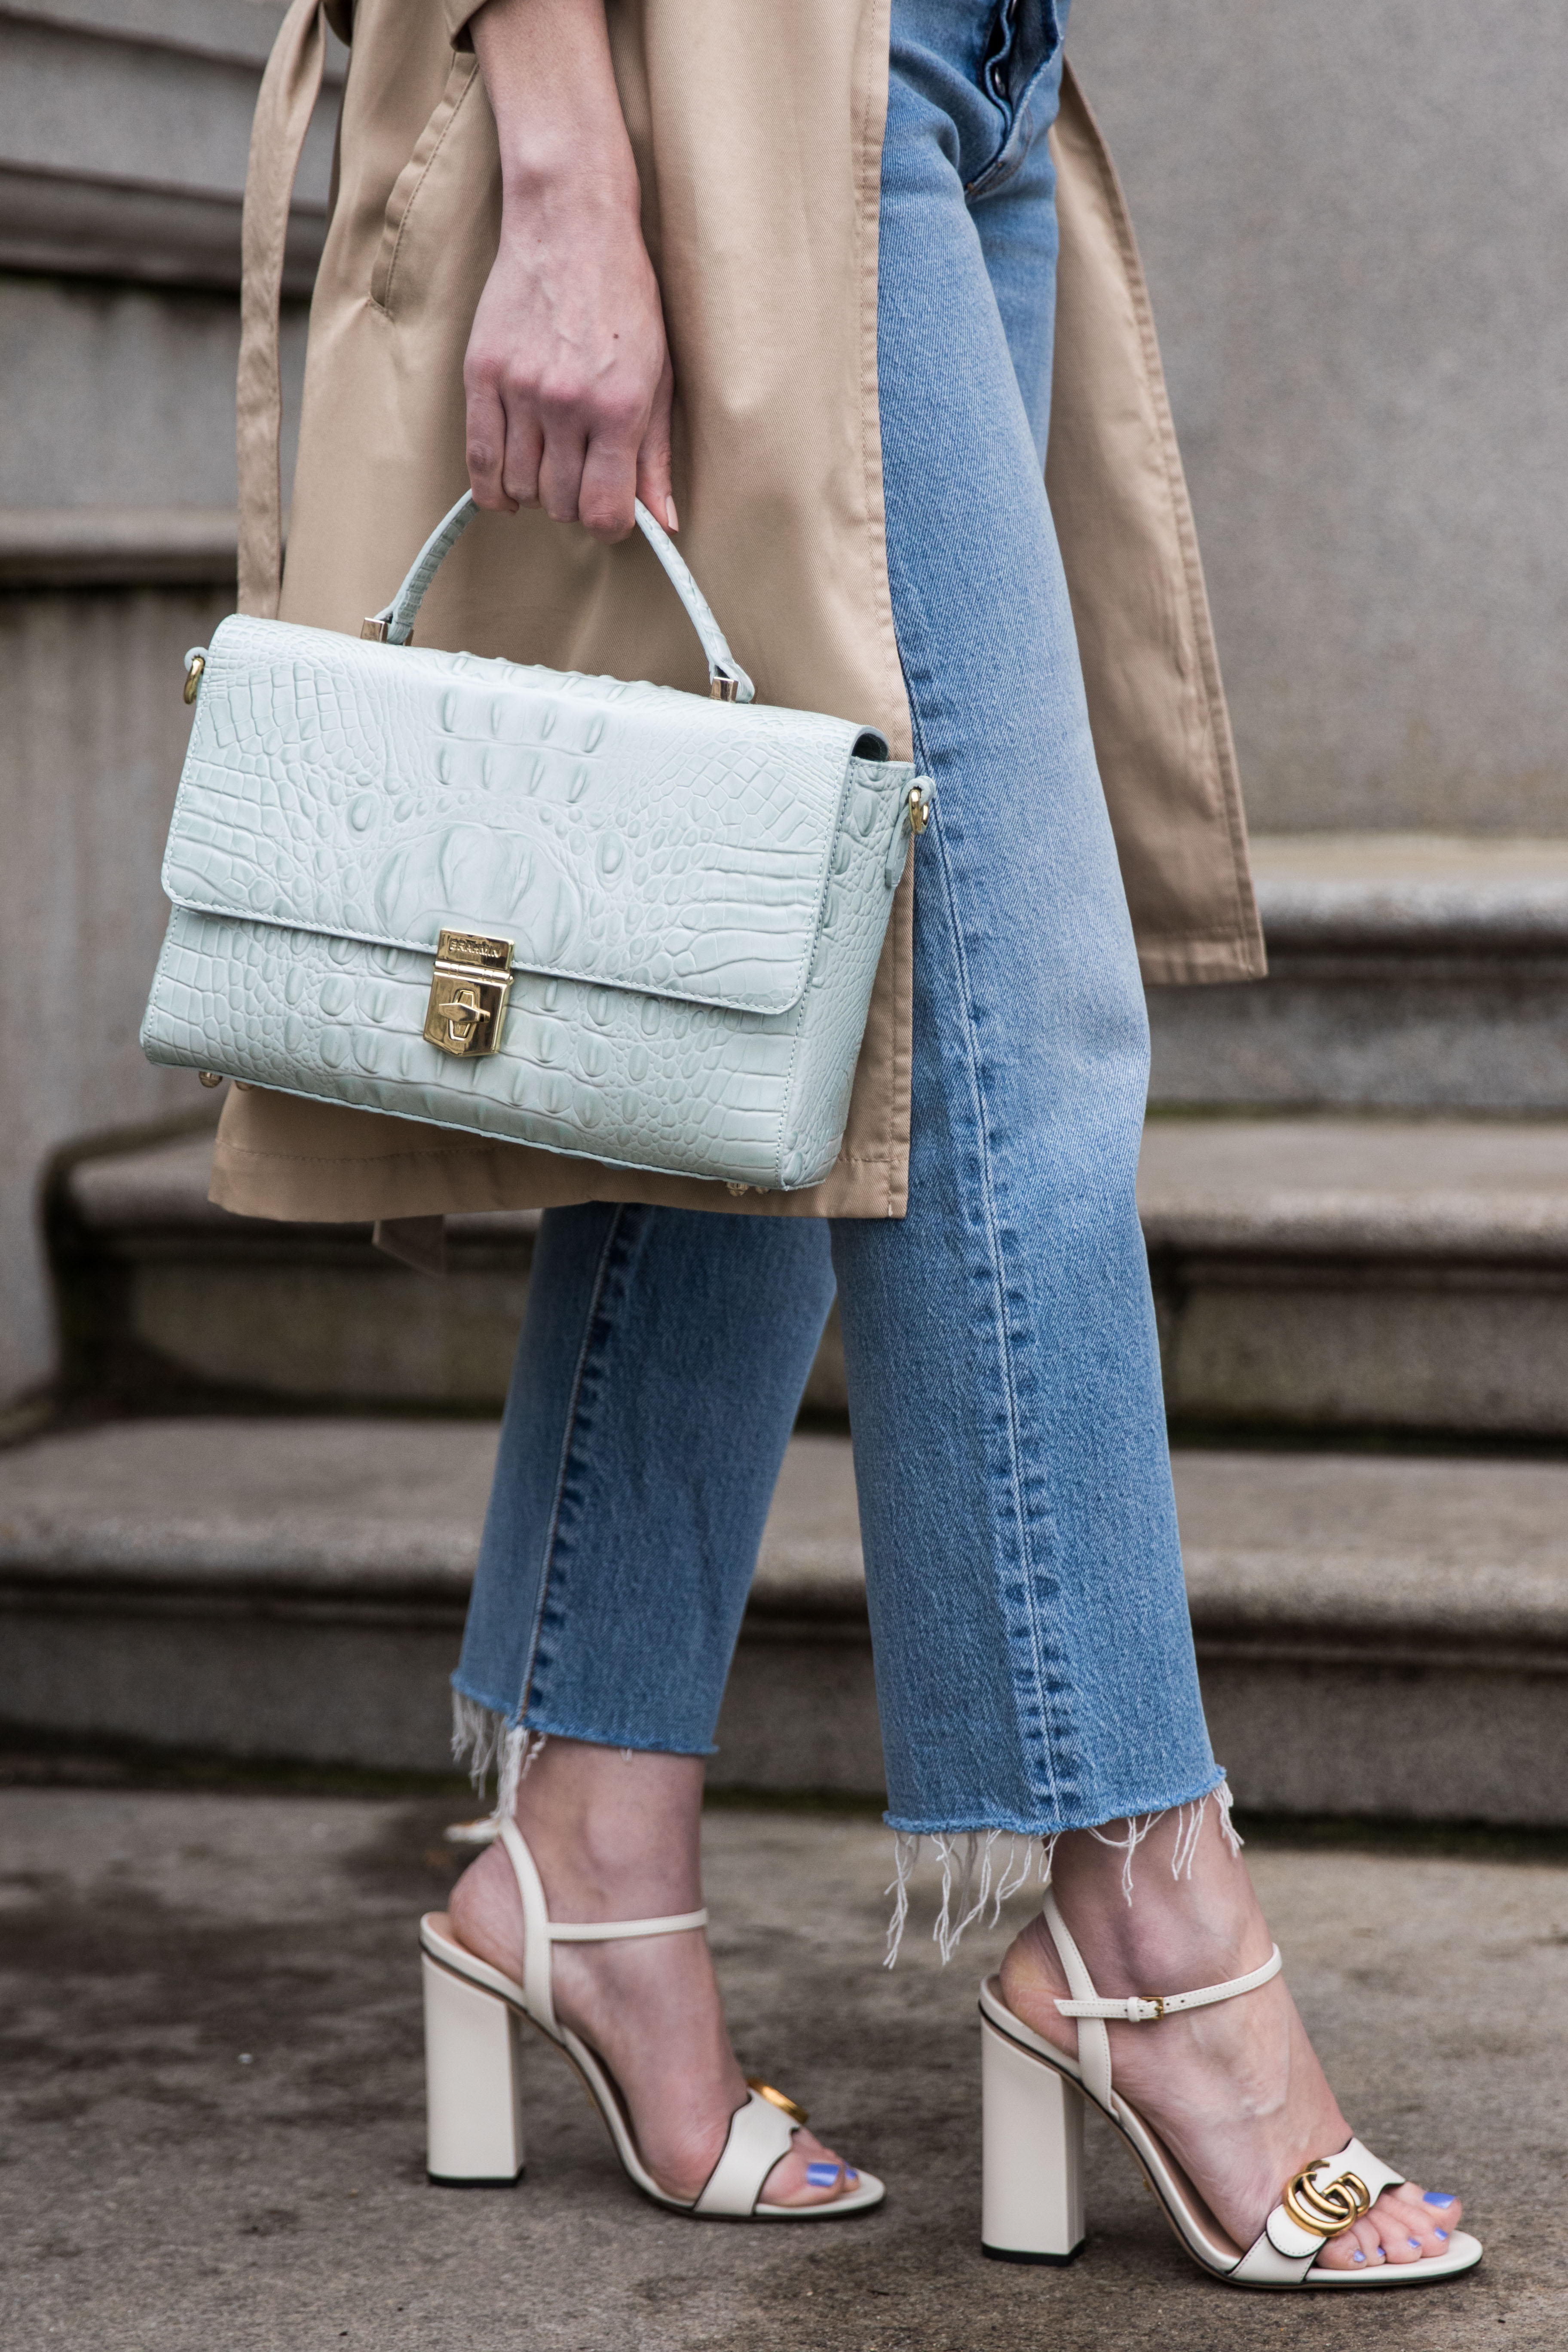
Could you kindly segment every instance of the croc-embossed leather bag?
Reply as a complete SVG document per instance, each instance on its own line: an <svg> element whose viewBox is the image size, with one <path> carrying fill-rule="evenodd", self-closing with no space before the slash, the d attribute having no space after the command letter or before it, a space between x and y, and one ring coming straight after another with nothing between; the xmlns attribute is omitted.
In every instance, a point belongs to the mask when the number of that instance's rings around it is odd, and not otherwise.
<svg viewBox="0 0 1568 2352"><path fill-rule="evenodd" d="M436 570L476 510L465 497L431 536L395 599L356 638L237 614L186 660L196 710L162 872L173 910L141 1034L148 1057L271 1088L626 1167L783 1191L818 1183L836 1160L892 896L931 794L877 731L828 717L759 705L681 558L639 502L637 520L692 618L709 660L711 697L413 646L413 621Z"/></svg>

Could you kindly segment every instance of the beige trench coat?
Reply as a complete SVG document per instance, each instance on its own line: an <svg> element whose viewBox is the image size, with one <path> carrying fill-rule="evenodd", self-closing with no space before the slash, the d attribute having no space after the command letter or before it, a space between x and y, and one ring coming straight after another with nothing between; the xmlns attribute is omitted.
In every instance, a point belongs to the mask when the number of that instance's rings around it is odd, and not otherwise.
<svg viewBox="0 0 1568 2352"><path fill-rule="evenodd" d="M616 76L643 187L644 229L661 286L677 383L675 483L683 551L763 698L878 725L908 758L910 723L893 631L884 535L877 382L877 239L890 0L608 0ZM314 0L295 0L263 89L252 152L240 397L241 608L352 633L389 598L430 527L466 488L462 361L470 323L497 243L500 194L495 127L464 27L478 1L357 0L334 205L312 306L300 444L279 606L275 294L294 152L309 114L322 43ZM1092 730L1145 977L1155 982L1240 981L1264 970L1234 757L1187 496L1131 226L1110 158L1069 68L1055 131L1061 237L1055 382L1047 476L1082 651ZM910 1108L911 897L918 854L894 906L838 1163L813 1192L733 1198L719 1184L650 1176L278 1094L231 1093L219 1129L212 1197L242 1213L310 1221L424 1219L450 1212L629 1198L747 1213L900 1215L906 1205ZM442 571L420 616L426 644L704 690L701 655L641 540L606 550L578 529L524 515L481 517Z"/></svg>

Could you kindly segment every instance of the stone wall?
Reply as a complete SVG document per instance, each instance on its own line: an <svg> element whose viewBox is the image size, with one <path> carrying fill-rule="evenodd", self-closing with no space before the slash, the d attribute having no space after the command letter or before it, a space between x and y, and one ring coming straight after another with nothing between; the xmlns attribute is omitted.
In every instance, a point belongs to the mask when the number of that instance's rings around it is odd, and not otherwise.
<svg viewBox="0 0 1568 2352"><path fill-rule="evenodd" d="M1074 0L1068 46L1116 152L1138 226L1196 508L1252 824L1268 830L1357 827L1568 833L1568 738L1562 671L1568 617L1568 310L1557 290L1568 236L1567 13L1557 1L1384 0L1312 10L1238 0Z"/></svg>
<svg viewBox="0 0 1568 2352"><path fill-rule="evenodd" d="M254 96L282 9L270 0L6 0L0 28L0 983L13 1015L0 1024L0 1413L48 1382L57 1350L39 1228L41 1185L54 1154L72 1143L200 1114L195 1079L146 1065L135 1044L142 1005L165 917L157 868L187 731L180 656L234 605L234 390L241 202ZM302 366L305 302L324 227L333 108L331 93L310 135L291 231L284 354L292 392Z"/></svg>

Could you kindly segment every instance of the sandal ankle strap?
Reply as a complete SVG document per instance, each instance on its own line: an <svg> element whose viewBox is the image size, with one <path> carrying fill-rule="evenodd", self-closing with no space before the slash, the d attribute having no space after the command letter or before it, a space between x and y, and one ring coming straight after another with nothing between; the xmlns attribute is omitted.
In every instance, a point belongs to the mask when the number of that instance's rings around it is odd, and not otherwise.
<svg viewBox="0 0 1568 2352"><path fill-rule="evenodd" d="M707 1927L710 1913L705 1907L684 1914L623 1921L566 1924L551 1921L547 1930L551 1941L584 1942L634 1938L667 1935Z"/></svg>
<svg viewBox="0 0 1568 2352"><path fill-rule="evenodd" d="M1272 1947L1269 1959L1259 1968L1226 1983L1176 1995L1107 2000L1099 1995L1079 1950L1061 1916L1052 1887L1046 1887L1042 1914L1069 1983L1069 1999L1055 2002L1059 2013L1078 2020L1078 2062L1084 2086L1104 2110L1111 2111L1112 2082L1107 2021L1138 2023L1157 2021L1168 2015L1225 2000L1259 1987L1279 1973L1283 1964L1278 1946Z"/></svg>
<svg viewBox="0 0 1568 2352"><path fill-rule="evenodd" d="M1254 1970L1218 1985L1167 1996L1057 2000L1055 2005L1061 2015L1136 2023L1158 2021L1166 2016L1223 2001L1259 1987L1281 1971L1283 1958L1276 1944L1268 1959Z"/></svg>
<svg viewBox="0 0 1568 2352"><path fill-rule="evenodd" d="M528 2013L556 2039L560 2038L552 2004L551 1948L553 1942L599 1942L677 1933L706 1927L709 1916L706 1908L684 1914L617 1922L557 1923L551 1921L542 1879L528 1845L512 1820L505 1820L499 1824L498 1837L511 1864L521 1900L524 1927L523 1999Z"/></svg>

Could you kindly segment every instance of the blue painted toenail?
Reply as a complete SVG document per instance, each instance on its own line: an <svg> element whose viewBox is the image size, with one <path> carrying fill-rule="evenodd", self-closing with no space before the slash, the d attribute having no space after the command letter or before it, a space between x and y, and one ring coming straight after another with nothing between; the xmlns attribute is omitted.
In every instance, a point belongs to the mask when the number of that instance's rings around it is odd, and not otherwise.
<svg viewBox="0 0 1568 2352"><path fill-rule="evenodd" d="M1449 2234L1444 2230L1435 2225L1435 2234L1440 2241L1447 2242Z"/></svg>
<svg viewBox="0 0 1568 2352"><path fill-rule="evenodd" d="M1447 2208L1456 2201L1455 2195L1445 2192L1428 2191L1424 2194L1424 2202L1440 2208Z"/></svg>
<svg viewBox="0 0 1568 2352"><path fill-rule="evenodd" d="M1407 2243L1418 2252L1420 2251L1420 2242L1415 2237L1407 2237Z"/></svg>
<svg viewBox="0 0 1568 2352"><path fill-rule="evenodd" d="M845 2167L844 2171L844 2177L847 2186L857 2186L859 2176L855 2168ZM1446 2235L1446 2233L1439 2231L1438 2235Z"/></svg>
<svg viewBox="0 0 1568 2352"><path fill-rule="evenodd" d="M1364 2252L1358 2250L1352 2253L1352 2263L1364 2263L1367 2259Z"/></svg>
<svg viewBox="0 0 1568 2352"><path fill-rule="evenodd" d="M830 2187L836 2185L839 2177L840 2168L837 2163L820 2162L810 2162L807 2168L807 2180L813 2187Z"/></svg>

